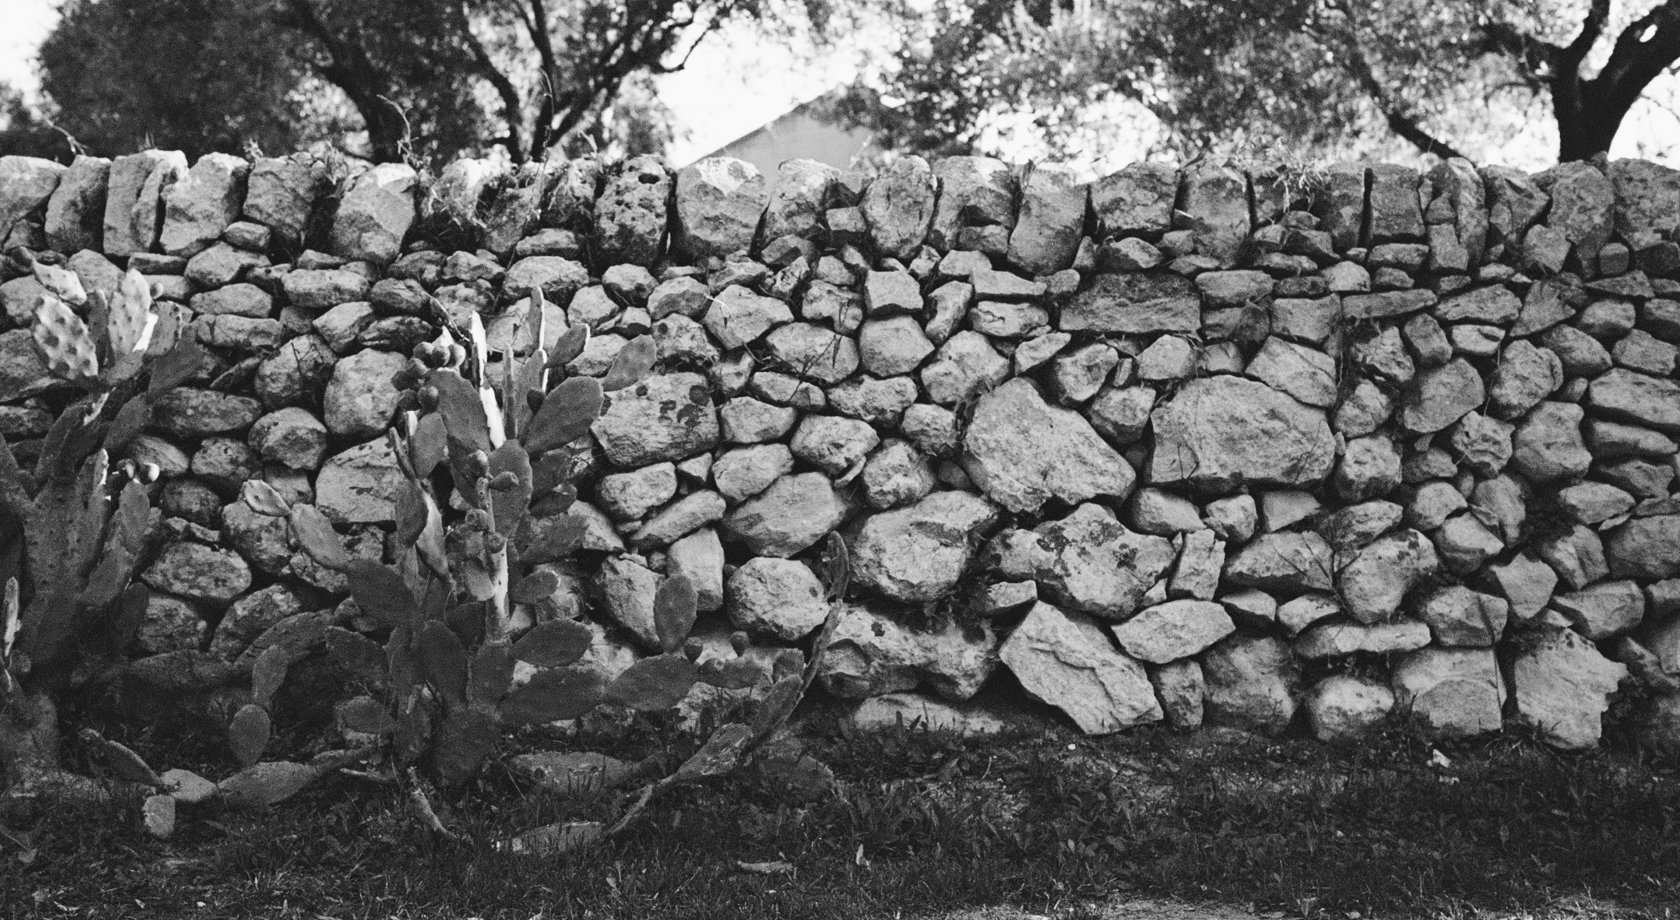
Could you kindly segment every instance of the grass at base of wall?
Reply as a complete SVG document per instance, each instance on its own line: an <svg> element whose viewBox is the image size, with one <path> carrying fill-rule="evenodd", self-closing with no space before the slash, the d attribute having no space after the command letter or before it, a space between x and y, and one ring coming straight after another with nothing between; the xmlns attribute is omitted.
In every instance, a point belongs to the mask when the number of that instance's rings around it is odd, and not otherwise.
<svg viewBox="0 0 1680 920"><path fill-rule="evenodd" d="M1441 751L1398 733L1342 750L1210 730L1187 738L1149 729L1118 738L1090 739L1059 731L974 741L913 730L877 734L817 732L808 749L833 769L838 787L812 801L798 802L781 779L750 774L675 796L654 808L636 831L614 845L565 859L508 857L489 852L490 841L558 816L554 802L524 794L493 772L454 814L476 843L440 843L414 827L397 792L344 777L264 814L199 814L185 820L176 841L153 842L112 812L54 815L35 830L33 860L24 865L15 846L0 843L0 916L78 917L489 918L726 918L730 920L921 917L959 908L1006 903L1063 919L1100 915L1088 905L1131 894L1250 906L1273 915L1344 918L1508 915L1671 918L1680 897L1680 775L1663 765L1614 754L1562 755L1510 738Z"/></svg>

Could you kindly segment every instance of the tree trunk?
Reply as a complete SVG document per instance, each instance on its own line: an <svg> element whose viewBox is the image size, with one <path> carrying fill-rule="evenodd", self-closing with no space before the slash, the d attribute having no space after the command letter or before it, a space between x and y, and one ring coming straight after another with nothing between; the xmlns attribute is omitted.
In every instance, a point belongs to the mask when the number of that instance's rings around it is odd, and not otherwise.
<svg viewBox="0 0 1680 920"><path fill-rule="evenodd" d="M1559 133L1559 162L1587 160L1600 153L1608 153L1611 144L1630 106L1613 98L1593 81L1584 81L1571 72L1552 81L1553 110Z"/></svg>
<svg viewBox="0 0 1680 920"><path fill-rule="evenodd" d="M403 147L408 135L404 118L388 103L376 98L369 107L362 110L369 137L371 159L376 163L399 162L403 160Z"/></svg>

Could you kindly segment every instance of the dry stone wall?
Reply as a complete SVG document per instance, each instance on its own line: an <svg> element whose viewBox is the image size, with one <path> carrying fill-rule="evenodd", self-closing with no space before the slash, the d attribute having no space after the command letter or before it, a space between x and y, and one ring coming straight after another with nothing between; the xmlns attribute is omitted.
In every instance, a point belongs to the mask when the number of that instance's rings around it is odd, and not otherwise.
<svg viewBox="0 0 1680 920"><path fill-rule="evenodd" d="M195 335L216 361L169 397L125 453L163 469L140 672L166 682L214 672L288 617L318 609L359 624L340 579L299 554L280 522L251 513L235 497L251 477L315 501L364 554L384 553L395 473L382 433L402 407L396 377L414 346L478 315L497 354L531 348L519 303L539 289L550 303L550 334L586 323L594 334L570 371L600 376L626 344L649 335L660 357L655 377L613 394L587 445L584 556L565 571L554 605L599 624L598 667L618 670L654 645L650 605L661 571L694 581L713 637L741 628L763 647L805 641L825 613L811 558L831 531L847 537L856 575L822 683L874 713L932 712L968 699L1003 672L1089 733L1210 721L1278 732L1297 722L1324 738L1351 738L1397 714L1448 737L1526 726L1560 747L1592 746L1618 697L1650 739L1680 742L1680 498L1674 494L1680 435L1680 173L1642 161L1567 164L1537 175L1453 160L1427 170L1344 164L1314 175L1136 164L1089 185L1052 166L1018 169L988 158L900 159L871 176L800 161L783 164L773 192L749 164L714 158L675 172L657 160L575 161L504 170L464 160L431 182L399 164L344 177L303 156L256 160L150 151L109 161L0 158L0 232L6 247L0 330L0 432L27 456L68 398L45 373L26 330L43 290L33 263L59 268L60 287L111 289L127 267L144 273L167 316L156 347Z"/></svg>

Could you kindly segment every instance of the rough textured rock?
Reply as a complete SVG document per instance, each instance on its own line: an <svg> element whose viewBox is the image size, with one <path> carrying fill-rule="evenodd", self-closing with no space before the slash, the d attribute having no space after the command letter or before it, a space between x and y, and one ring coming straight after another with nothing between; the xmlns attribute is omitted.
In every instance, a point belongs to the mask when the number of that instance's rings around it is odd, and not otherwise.
<svg viewBox="0 0 1680 920"><path fill-rule="evenodd" d="M305 608L302 600L290 589L283 585L273 585L243 595L230 605L216 626L209 648L211 653L229 660L236 658L260 635L289 617L302 613Z"/></svg>
<svg viewBox="0 0 1680 920"><path fill-rule="evenodd" d="M987 627L964 627L946 620L932 633L910 629L882 610L865 605L846 604L818 674L828 692L851 699L925 687L948 701L963 701L973 696L995 669L998 659L996 640Z"/></svg>
<svg viewBox="0 0 1680 920"><path fill-rule="evenodd" d="M833 166L808 159L787 160L779 165L775 187L765 212L762 236L766 242L790 235L807 235L818 227L824 212L831 204L840 171Z"/></svg>
<svg viewBox="0 0 1680 920"><path fill-rule="evenodd" d="M152 404L152 423L170 433L182 437L195 437L241 431L250 427L260 415L260 405L255 399L199 388L179 387L160 395Z"/></svg>
<svg viewBox="0 0 1680 920"><path fill-rule="evenodd" d="M165 211L159 243L164 252L173 255L192 256L215 243L232 222L238 219L246 194L246 181L250 166L244 159L229 154L211 153L200 158L182 178L169 188L164 197Z"/></svg>
<svg viewBox="0 0 1680 920"><path fill-rule="evenodd" d="M750 248L770 196L763 177L752 164L730 157L710 157L689 165L677 174L675 201L679 248L689 257L697 261L710 256L724 256Z"/></svg>
<svg viewBox="0 0 1680 920"><path fill-rule="evenodd" d="M836 384L852 376L858 368L860 359L857 342L853 338L839 335L823 327L807 323L792 323L780 326L769 333L766 342L771 355L787 367L789 373L827 385Z"/></svg>
<svg viewBox="0 0 1680 920"><path fill-rule="evenodd" d="M1437 643L1451 647L1490 647L1501 638L1512 607L1507 600L1457 585L1438 587L1417 600L1416 609L1418 617L1428 625Z"/></svg>
<svg viewBox="0 0 1680 920"><path fill-rule="evenodd" d="M1534 408L1518 425L1513 440L1511 467L1535 483L1574 478L1585 473L1592 459L1582 439L1581 424L1584 413L1579 405L1548 401Z"/></svg>
<svg viewBox="0 0 1680 920"><path fill-rule="evenodd" d="M1594 265L1599 251L1609 239L1612 228L1614 189L1610 181L1596 168L1586 162L1576 161L1561 164L1536 176L1536 182L1551 196L1551 206L1547 216L1547 226L1558 232L1564 241L1571 245L1579 260Z"/></svg>
<svg viewBox="0 0 1680 920"><path fill-rule="evenodd" d="M1609 531L1604 542L1604 552L1610 571L1619 577L1655 580L1680 576L1680 514L1671 513L1637 517Z"/></svg>
<svg viewBox="0 0 1680 920"><path fill-rule="evenodd" d="M685 576L696 589L698 610L703 612L720 610L724 602L724 575L725 559L723 547L716 530L712 528L703 528L674 541L668 548L668 574Z"/></svg>
<svg viewBox="0 0 1680 920"><path fill-rule="evenodd" d="M12 394L17 398L26 398L62 386L62 382L50 376L47 366L35 345L30 330L18 329L0 333L0 392Z"/></svg>
<svg viewBox="0 0 1680 920"><path fill-rule="evenodd" d="M654 156L634 157L620 165L607 180L594 206L596 238L608 260L646 266L651 265L659 258L666 236L668 203L672 190L672 179L666 166Z"/></svg>
<svg viewBox="0 0 1680 920"><path fill-rule="evenodd" d="M325 163L308 155L301 154L288 157L258 159L252 164L247 183L247 191L243 204L243 216L272 228L284 241L295 242L301 239L317 201L326 193L330 184Z"/></svg>
<svg viewBox="0 0 1680 920"><path fill-rule="evenodd" d="M786 445L777 443L744 447L730 450L720 455L714 463L711 472L712 479L719 491L730 501L740 502L763 491L779 478L793 469L793 455Z"/></svg>
<svg viewBox="0 0 1680 920"><path fill-rule="evenodd" d="M1230 491L1241 485L1305 486L1319 483L1331 472L1335 455L1334 441L1323 412L1304 405L1262 383L1231 376L1193 379L1152 412L1155 442L1148 467L1148 480L1153 483L1186 483L1199 488Z"/></svg>
<svg viewBox="0 0 1680 920"><path fill-rule="evenodd" d="M1115 333L1135 334L1169 332L1191 333L1200 330L1200 299L1195 285L1188 279L1176 274L1146 272L1117 274L1097 274L1061 308L1059 329L1070 332Z"/></svg>
<svg viewBox="0 0 1680 920"><path fill-rule="evenodd" d="M1008 256L1010 262L1035 275L1047 274L1067 268L1071 265L1082 234L1087 201L1087 188L1070 169L1053 165L1036 165L1027 171L1022 180L1020 209L1015 226L1010 236Z"/></svg>
<svg viewBox="0 0 1680 920"><path fill-rule="evenodd" d="M1402 399L1399 411L1399 421L1406 430L1418 433L1431 433L1445 429L1471 411L1481 406L1486 397L1483 379L1469 363L1462 359L1455 359L1442 366L1421 371L1413 379Z"/></svg>
<svg viewBox="0 0 1680 920"><path fill-rule="evenodd" d="M1274 734L1284 731L1293 719L1298 703L1299 669L1286 644L1275 638L1235 635L1207 650L1202 659L1202 668L1206 683L1206 710L1209 722Z"/></svg>
<svg viewBox="0 0 1680 920"><path fill-rule="evenodd" d="M163 194L187 169L186 159L181 152L146 150L113 159L109 175L104 216L103 249L108 256L121 257L150 251L157 242L163 216Z"/></svg>
<svg viewBox="0 0 1680 920"><path fill-rule="evenodd" d="M1311 590L1327 591L1332 588L1335 569L1332 549L1327 541L1316 533L1281 532L1265 534L1251 541L1229 557L1225 571L1225 579L1234 584L1258 588L1290 591Z"/></svg>
<svg viewBox="0 0 1680 920"><path fill-rule="evenodd" d="M1294 642L1293 649L1296 655L1304 659L1338 658L1358 653L1389 654L1412 651L1429 645L1431 638L1430 629L1424 624L1410 619L1372 625L1362 624L1338 617L1333 617L1317 623L1304 630ZM1285 615L1285 610L1280 607L1280 621Z"/></svg>
<svg viewBox="0 0 1680 920"><path fill-rule="evenodd" d="M655 620L655 600L661 578L636 557L626 555L608 556L601 565L595 576L597 588L601 596L603 611L610 620L623 629L638 643L647 649L658 649L659 641Z"/></svg>
<svg viewBox="0 0 1680 920"><path fill-rule="evenodd" d="M1164 715L1144 667L1136 660L1114 649L1095 622L1077 613L1067 613L1051 605L1038 602L1014 630L1001 648L1000 658L1031 696L1062 710L1087 734L1105 734L1161 719Z"/></svg>
<svg viewBox="0 0 1680 920"><path fill-rule="evenodd" d="M28 217L45 209L67 169L64 165L43 158L14 155L0 156L0 242L11 240L27 244L29 236L21 232L29 224Z"/></svg>
<svg viewBox="0 0 1680 920"><path fill-rule="evenodd" d="M821 581L804 563L791 560L757 556L737 568L727 581L728 610L731 621L740 628L786 641L797 641L821 625L828 612Z"/></svg>
<svg viewBox="0 0 1680 920"><path fill-rule="evenodd" d="M1442 737L1461 738L1498 731L1501 726L1501 711L1505 698L1505 688L1493 651L1489 649L1457 649L1425 648L1406 655L1395 665L1391 682L1396 696L1396 712L1412 719L1425 731Z"/></svg>
<svg viewBox="0 0 1680 920"><path fill-rule="evenodd" d="M960 736L990 735L1008 731L1015 722L1005 714L994 713L987 707L972 702L953 704L915 693L893 693L866 698L850 713L849 722L853 727L864 730L921 729L938 732L951 732Z"/></svg>
<svg viewBox="0 0 1680 920"><path fill-rule="evenodd" d="M389 522L393 520L394 503L402 475L395 469L395 460L386 438L379 437L335 454L324 463L316 480L315 503L328 518L338 523L352 524Z"/></svg>
<svg viewBox="0 0 1680 920"><path fill-rule="evenodd" d="M1386 722L1395 704L1395 695L1388 686L1373 680L1349 674L1332 674L1312 687L1306 694L1305 705L1308 723L1315 737L1324 742L1342 742L1355 740L1368 734Z"/></svg>
<svg viewBox="0 0 1680 920"><path fill-rule="evenodd" d="M851 510L847 499L835 490L828 478L819 472L783 475L764 490L730 511L723 523L724 530L757 555L781 557L791 556L813 545L841 524Z"/></svg>
<svg viewBox="0 0 1680 920"><path fill-rule="evenodd" d="M816 466L832 476L839 477L858 467L879 443L879 435L872 426L860 420L828 415L809 415L802 419L789 444L796 459Z"/></svg>
<svg viewBox="0 0 1680 920"><path fill-rule="evenodd" d="M919 371L923 387L932 402L945 407L969 401L995 388L1008 377L1010 362L996 351L985 336L970 330L961 330L941 345L933 360Z"/></svg>
<svg viewBox="0 0 1680 920"><path fill-rule="evenodd" d="M1122 650L1133 657L1151 664L1163 664L1197 654L1233 632L1236 627L1222 605L1203 600L1175 600L1143 609L1124 623L1110 628Z"/></svg>
<svg viewBox="0 0 1680 920"><path fill-rule="evenodd" d="M876 175L870 183L861 204L862 212L872 243L881 254L908 261L925 239L934 215L937 183L929 163L920 156L904 156L895 160Z"/></svg>
<svg viewBox="0 0 1680 920"><path fill-rule="evenodd" d="M1245 373L1309 406L1327 409L1335 404L1337 391L1334 360L1323 352L1276 337L1270 337L1246 368Z"/></svg>
<svg viewBox="0 0 1680 920"><path fill-rule="evenodd" d="M1060 520L1043 524L1032 531L1007 531L996 538L990 550L994 566L1005 577L1036 580L1042 592L1059 605L1110 620L1122 619L1135 611L1145 595L1171 565L1176 555L1171 543L1163 537L1135 534L1120 524L1106 507L1085 503Z"/></svg>
<svg viewBox="0 0 1680 920"><path fill-rule="evenodd" d="M319 468L327 447L328 429L319 419L305 409L289 407L261 417L252 427L249 434L250 445L267 461L278 463L296 470L314 470Z"/></svg>
<svg viewBox="0 0 1680 920"><path fill-rule="evenodd" d="M899 439L890 439L870 456L860 478L864 499L873 507L884 510L915 503L932 492L937 483L936 473L931 459L909 443Z"/></svg>
<svg viewBox="0 0 1680 920"><path fill-rule="evenodd" d="M956 156L942 158L932 165L939 184L939 193L927 239L928 244L940 249L956 249L959 232L962 228L994 226L1012 227L1016 219L1016 180L1008 165L991 157Z"/></svg>
<svg viewBox="0 0 1680 920"><path fill-rule="evenodd" d="M1029 381L1015 378L980 398L963 443L963 468L987 496L1010 511L1034 511L1051 499L1075 504L1099 496L1126 497L1136 477L1128 463L1099 437L1088 421L1076 413L1048 405Z"/></svg>
<svg viewBox="0 0 1680 920"><path fill-rule="evenodd" d="M62 252L75 252L83 250L102 251L104 214L111 163L107 158L78 155L67 170L63 172L48 202L43 227L49 248Z"/></svg>
<svg viewBox="0 0 1680 920"><path fill-rule="evenodd" d="M1552 608L1563 616L1575 630L1590 640L1603 641L1628 631L1639 624L1645 613L1645 598L1637 583L1629 580L1598 582L1578 591L1559 594L1552 599Z"/></svg>
<svg viewBox="0 0 1680 920"><path fill-rule="evenodd" d="M1589 641L1569 630L1545 629L1525 641L1509 663L1516 721L1535 730L1548 744L1567 749L1585 749L1597 746L1602 729L1602 717L1621 681L1628 676L1627 666L1604 657Z"/></svg>
<svg viewBox="0 0 1680 920"><path fill-rule="evenodd" d="M1170 228L1173 206L1178 192L1179 178L1177 171L1162 164L1135 162L1094 183L1091 190L1091 200L1097 219L1106 232L1117 235L1157 236Z"/></svg>
<svg viewBox="0 0 1680 920"><path fill-rule="evenodd" d="M1586 388L1586 404L1598 415L1655 429L1671 434L1680 432L1680 382L1656 377L1621 368L1615 368L1594 379Z"/></svg>
<svg viewBox="0 0 1680 920"><path fill-rule="evenodd" d="M608 394L602 415L590 428L611 463L621 467L636 467L667 460L680 460L717 445L720 435L718 417L705 378L687 371L650 377L630 387Z"/></svg>
<svg viewBox="0 0 1680 920"><path fill-rule="evenodd" d="M1247 176L1234 168L1206 165L1186 172L1183 177L1181 208L1194 234L1196 252L1214 260L1218 267L1228 267L1235 264L1242 252L1252 225L1252 217L1249 205L1249 185Z"/></svg>
<svg viewBox="0 0 1680 920"><path fill-rule="evenodd" d="M339 202L331 230L331 244L334 253L349 259L367 260L381 265L390 263L401 250L403 241L416 218L415 191L418 179L414 170L405 164L385 163L374 166L353 180Z"/></svg>
<svg viewBox="0 0 1680 920"><path fill-rule="evenodd" d="M387 428L396 409L401 392L392 381L407 366L407 359L399 354L369 349L337 361L325 392L323 407L326 426L335 435L362 440L379 434Z"/></svg>
<svg viewBox="0 0 1680 920"><path fill-rule="evenodd" d="M935 346L925 335L919 323L910 316L896 316L864 323L859 333L857 344L863 369L878 377L889 377L913 373L934 350Z"/></svg>
<svg viewBox="0 0 1680 920"><path fill-rule="evenodd" d="M141 575L141 579L149 586L159 591L218 607L224 607L248 590L252 582L251 571L243 558L233 551L190 541L180 541L167 544L156 559Z"/></svg>
<svg viewBox="0 0 1680 920"><path fill-rule="evenodd" d="M850 542L853 582L895 600L910 602L933 601L953 591L967 570L974 553L998 518L998 509L983 498L966 492L948 491L934 493L911 506L868 516Z"/></svg>
<svg viewBox="0 0 1680 920"><path fill-rule="evenodd" d="M1336 574L1336 586L1345 608L1351 616L1363 623L1375 623L1393 616L1412 587L1439 568L1439 560L1431 541L1418 531L1406 530L1399 533L1380 538L1365 548Z"/></svg>

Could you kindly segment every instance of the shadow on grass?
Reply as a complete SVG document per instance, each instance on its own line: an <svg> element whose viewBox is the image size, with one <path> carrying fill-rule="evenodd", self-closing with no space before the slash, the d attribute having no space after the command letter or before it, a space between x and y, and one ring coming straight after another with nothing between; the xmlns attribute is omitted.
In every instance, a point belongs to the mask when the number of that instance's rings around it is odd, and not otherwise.
<svg viewBox="0 0 1680 920"><path fill-rule="evenodd" d="M1446 767L1429 746L1395 734L1351 750L1212 731L1187 738L1149 730L1100 741L1057 732L974 741L913 730L875 734L817 732L809 749L835 771L836 788L812 801L799 801L773 776L750 773L672 797L653 808L638 829L614 845L563 859L506 857L489 851L492 841L539 823L608 812L607 799L561 801L523 793L504 775L492 771L456 806L454 817L475 843L445 845L424 836L405 815L399 791L341 778L264 815L198 813L169 844L148 840L111 812L55 815L37 829L35 861L24 866L9 849L0 878L0 907L22 916L434 918L837 918L914 917L967 906L1007 903L1064 916L1080 916L1080 905L1124 892L1242 904L1304 916L1464 916L1486 911L1539 911L1564 898L1585 896L1618 906L1607 916L1662 917L1680 901L1680 777L1660 765L1606 753L1564 757L1511 738L1446 751ZM622 753L657 754L675 742L667 735L644 733ZM777 860L792 871L764 875L742 867Z"/></svg>

